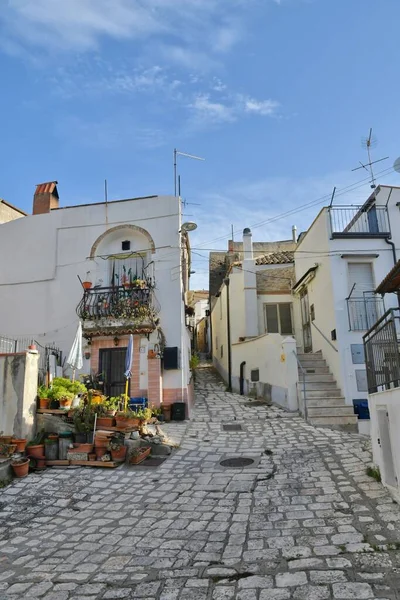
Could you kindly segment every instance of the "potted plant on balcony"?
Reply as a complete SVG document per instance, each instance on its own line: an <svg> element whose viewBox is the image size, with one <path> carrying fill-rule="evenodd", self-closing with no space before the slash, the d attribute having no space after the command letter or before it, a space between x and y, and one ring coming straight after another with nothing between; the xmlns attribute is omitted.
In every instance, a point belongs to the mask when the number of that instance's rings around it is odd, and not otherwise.
<svg viewBox="0 0 400 600"><path fill-rule="evenodd" d="M39 409L47 409L49 408L50 400L51 400L50 395L50 390L44 385L39 385L37 393L39 401Z"/></svg>
<svg viewBox="0 0 400 600"><path fill-rule="evenodd" d="M139 427L141 422L140 416L139 418L135 412L128 409L125 411L120 411L116 413L116 421L117 427L121 427L125 428L132 427Z"/></svg>
<svg viewBox="0 0 400 600"><path fill-rule="evenodd" d="M123 462L126 456L127 448L124 444L124 439L123 435L118 434L114 434L111 438L108 445L107 449L111 452L111 457L113 461L118 462Z"/></svg>
<svg viewBox="0 0 400 600"><path fill-rule="evenodd" d="M86 273L86 279L82 283L83 288L86 290L90 289L92 286L92 282L89 277L90 275L90 271Z"/></svg>

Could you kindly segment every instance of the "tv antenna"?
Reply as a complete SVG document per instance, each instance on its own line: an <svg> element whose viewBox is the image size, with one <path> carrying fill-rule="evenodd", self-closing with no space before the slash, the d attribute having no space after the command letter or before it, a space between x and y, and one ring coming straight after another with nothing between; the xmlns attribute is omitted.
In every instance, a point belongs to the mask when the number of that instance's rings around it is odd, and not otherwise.
<svg viewBox="0 0 400 600"><path fill-rule="evenodd" d="M186 153L180 151L175 148L173 153L174 159L174 195L177 196L178 179L177 174L177 160L178 156L181 156L201 161L205 161L205 159L197 156Z"/></svg>
<svg viewBox="0 0 400 600"><path fill-rule="evenodd" d="M372 134L372 128L370 128L369 137L362 139L362 146L366 148L368 157L368 162L365 164L359 161L361 166L351 170L352 172L357 170L364 169L371 174L371 189L376 189L376 182L373 169L373 165L388 159L390 157L386 157L373 161L371 159L371 149L377 146L377 142L376 138Z"/></svg>

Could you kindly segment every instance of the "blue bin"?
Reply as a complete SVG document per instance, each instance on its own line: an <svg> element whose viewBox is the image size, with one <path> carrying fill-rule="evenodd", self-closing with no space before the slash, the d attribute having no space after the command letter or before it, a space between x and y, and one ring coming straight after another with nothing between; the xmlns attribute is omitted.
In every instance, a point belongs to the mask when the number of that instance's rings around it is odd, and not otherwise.
<svg viewBox="0 0 400 600"><path fill-rule="evenodd" d="M354 399L353 402L354 412L358 417L358 419L362 420L366 420L370 419L370 416L368 404L368 400L364 399Z"/></svg>
<svg viewBox="0 0 400 600"><path fill-rule="evenodd" d="M147 402L148 404L147 398L143 397L133 397L131 398L130 398L128 403L130 410L135 411L139 410L137 409L142 409L147 407Z"/></svg>

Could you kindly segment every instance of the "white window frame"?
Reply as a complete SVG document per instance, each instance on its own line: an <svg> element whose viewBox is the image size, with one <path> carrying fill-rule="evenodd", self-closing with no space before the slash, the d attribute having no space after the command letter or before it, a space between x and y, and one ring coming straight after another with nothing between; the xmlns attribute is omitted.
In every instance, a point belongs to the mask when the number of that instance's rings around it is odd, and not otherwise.
<svg viewBox="0 0 400 600"><path fill-rule="evenodd" d="M281 335L294 335L294 330L293 307L293 302L268 302L263 304L264 323L265 333L269 333L267 325L267 321L266 306L277 306L278 324L278 329L279 329L278 333ZM280 305L286 305L289 304L290 308L290 313L292 330L291 333L287 333L283 334L281 332Z"/></svg>

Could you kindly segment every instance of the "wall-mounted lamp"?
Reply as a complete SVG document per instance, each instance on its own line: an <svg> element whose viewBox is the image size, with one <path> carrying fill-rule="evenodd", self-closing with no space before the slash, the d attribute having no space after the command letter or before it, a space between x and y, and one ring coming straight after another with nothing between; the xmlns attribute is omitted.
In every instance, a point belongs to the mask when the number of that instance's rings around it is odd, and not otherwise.
<svg viewBox="0 0 400 600"><path fill-rule="evenodd" d="M113 341L114 341L114 346L117 347L119 346L119 342L120 342L119 338L116 336Z"/></svg>

